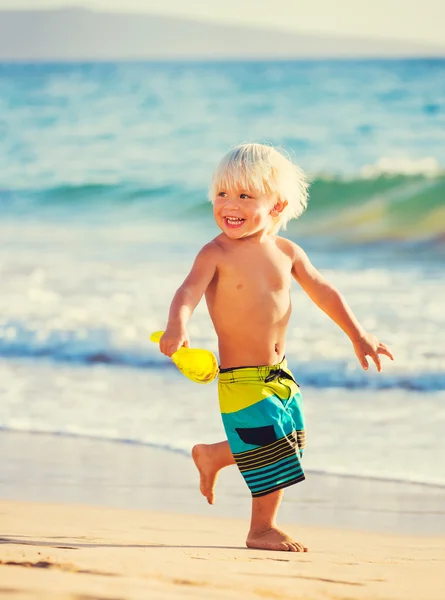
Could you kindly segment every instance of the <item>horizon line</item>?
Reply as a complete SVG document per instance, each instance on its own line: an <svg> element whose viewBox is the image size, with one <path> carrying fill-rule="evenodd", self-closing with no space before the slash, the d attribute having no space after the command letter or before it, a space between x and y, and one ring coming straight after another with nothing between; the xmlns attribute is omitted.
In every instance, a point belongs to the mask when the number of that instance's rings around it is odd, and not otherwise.
<svg viewBox="0 0 445 600"><path fill-rule="evenodd" d="M369 35L359 36L353 34L319 31L302 31L280 28L276 26L271 27L264 24L249 24L241 22L218 21L197 16L185 15L176 15L166 12L139 10L126 11L114 10L107 8L97 8L80 4L62 5L38 7L0 8L0 14L8 12L12 13L61 12L77 11L97 14L138 16L142 15L148 17L152 16L170 19L223 27L231 27L235 28L280 33L305 37L329 37L339 40L344 40L387 43L399 45L407 44L419 48L442 51L445 56L445 45L402 38L374 37Z"/></svg>

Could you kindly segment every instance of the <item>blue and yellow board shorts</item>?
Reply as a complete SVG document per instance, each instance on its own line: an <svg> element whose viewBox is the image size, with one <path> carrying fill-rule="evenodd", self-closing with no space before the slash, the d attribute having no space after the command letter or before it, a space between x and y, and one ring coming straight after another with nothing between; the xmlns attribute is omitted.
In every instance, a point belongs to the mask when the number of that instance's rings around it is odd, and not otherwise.
<svg viewBox="0 0 445 600"><path fill-rule="evenodd" d="M305 477L300 461L302 457L306 438L303 411L303 401L299 387L287 365L286 358L274 366L242 367L220 370L218 381L219 400L223 423L234 459L251 492L253 497L259 497L302 481Z"/></svg>

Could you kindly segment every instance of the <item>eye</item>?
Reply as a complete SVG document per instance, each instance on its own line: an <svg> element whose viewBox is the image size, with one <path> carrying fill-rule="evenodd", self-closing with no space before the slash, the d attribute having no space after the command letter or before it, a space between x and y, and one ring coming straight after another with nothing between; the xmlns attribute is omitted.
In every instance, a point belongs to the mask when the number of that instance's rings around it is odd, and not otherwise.
<svg viewBox="0 0 445 600"><path fill-rule="evenodd" d="M243 199L248 199L252 197L247 194L243 193L244 194L240 194L240 198Z"/></svg>
<svg viewBox="0 0 445 600"><path fill-rule="evenodd" d="M220 191L222 192L220 192L216 195L219 197L223 197L223 198L227 196L226 192Z"/></svg>

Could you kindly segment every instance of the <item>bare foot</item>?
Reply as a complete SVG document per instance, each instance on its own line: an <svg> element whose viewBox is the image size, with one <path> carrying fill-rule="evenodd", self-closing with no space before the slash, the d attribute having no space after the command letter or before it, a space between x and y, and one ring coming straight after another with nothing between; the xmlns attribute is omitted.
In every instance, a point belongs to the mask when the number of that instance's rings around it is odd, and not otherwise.
<svg viewBox="0 0 445 600"><path fill-rule="evenodd" d="M260 533L256 534L249 532L246 542L247 548L279 551L302 552L306 552L309 550L300 543L294 540L278 528L272 528Z"/></svg>
<svg viewBox="0 0 445 600"><path fill-rule="evenodd" d="M207 445L203 444L197 444L192 449L192 457L200 475L200 490L203 496L205 496L209 504L214 504L214 489L219 470L215 469L211 454Z"/></svg>

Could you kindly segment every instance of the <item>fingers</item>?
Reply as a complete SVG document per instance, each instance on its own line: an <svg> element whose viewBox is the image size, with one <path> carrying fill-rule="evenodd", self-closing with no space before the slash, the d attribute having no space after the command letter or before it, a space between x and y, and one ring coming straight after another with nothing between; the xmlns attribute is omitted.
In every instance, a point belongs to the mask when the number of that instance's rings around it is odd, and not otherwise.
<svg viewBox="0 0 445 600"><path fill-rule="evenodd" d="M167 356L170 357L172 353L170 353L170 347L165 344L160 343L160 349L161 353L162 353Z"/></svg>
<svg viewBox="0 0 445 600"><path fill-rule="evenodd" d="M394 357L391 351L385 344L381 343L378 348L377 351L379 354L382 354L388 357L392 360L394 360Z"/></svg>
<svg viewBox="0 0 445 600"><path fill-rule="evenodd" d="M174 344L171 344L168 339L164 339L164 335L160 340L159 344L160 352L169 357L174 353L176 349Z"/></svg>
<svg viewBox="0 0 445 600"><path fill-rule="evenodd" d="M177 350L175 347L176 346L170 346L166 348L165 352L163 352L165 355L171 358L172 356Z"/></svg>
<svg viewBox="0 0 445 600"><path fill-rule="evenodd" d="M170 344L172 345L164 346L164 349L161 345L161 352L165 355L169 357L170 357L182 346L178 346L177 344Z"/></svg>
<svg viewBox="0 0 445 600"><path fill-rule="evenodd" d="M355 345L354 348L358 359L363 369L368 371L369 367L369 364L366 356L369 356L375 364L378 372L382 372L382 367L381 360L379 355L384 355L394 361L394 357L391 351L386 344L379 342L375 339L375 344L370 343L366 344Z"/></svg>
<svg viewBox="0 0 445 600"><path fill-rule="evenodd" d="M377 367L378 372L382 372L382 368L380 359L379 354L384 355L388 357L392 360L394 360L394 357L391 351L386 345L386 344L380 342L375 354L371 355Z"/></svg>
<svg viewBox="0 0 445 600"><path fill-rule="evenodd" d="M358 355L359 361L361 365L364 370L368 370L369 366L367 359L366 360L366 355Z"/></svg>
<svg viewBox="0 0 445 600"><path fill-rule="evenodd" d="M378 372L381 372L382 368L380 358L378 352L378 351L370 355L376 366Z"/></svg>
<svg viewBox="0 0 445 600"><path fill-rule="evenodd" d="M159 344L161 352L166 356L170 357L182 347L189 348L189 340L187 339L172 343L168 339L164 341L162 337Z"/></svg>

